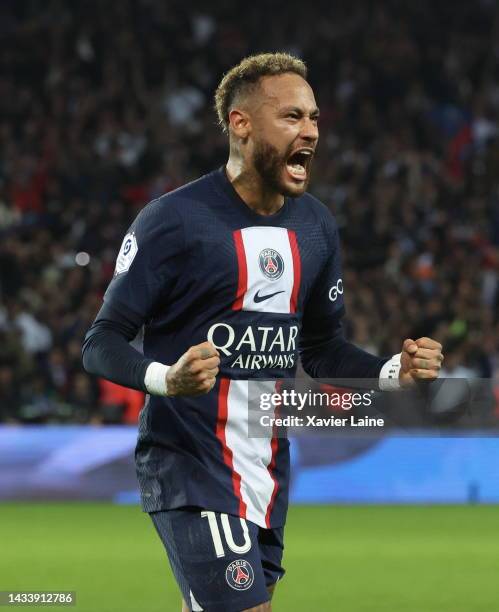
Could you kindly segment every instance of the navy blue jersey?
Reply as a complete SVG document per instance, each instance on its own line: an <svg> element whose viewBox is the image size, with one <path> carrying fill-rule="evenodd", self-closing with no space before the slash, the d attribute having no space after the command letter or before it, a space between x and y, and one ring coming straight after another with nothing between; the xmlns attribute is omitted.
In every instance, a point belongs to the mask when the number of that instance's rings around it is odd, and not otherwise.
<svg viewBox="0 0 499 612"><path fill-rule="evenodd" d="M143 351L146 358L173 365L190 346L209 340L219 349L221 360L220 373L213 391L200 397L149 397L141 414L136 459L143 506L147 512L191 506L238 515L264 527L283 526L287 507L289 465L288 440L248 438L247 425L248 380L289 378L295 374L300 336L312 327L315 335L336 325L344 309L337 227L327 208L309 194L287 199L276 215L262 216L253 211L239 198L222 168L150 203L141 211L125 237L117 260L116 273L103 299L114 309L129 309L144 322Z"/></svg>

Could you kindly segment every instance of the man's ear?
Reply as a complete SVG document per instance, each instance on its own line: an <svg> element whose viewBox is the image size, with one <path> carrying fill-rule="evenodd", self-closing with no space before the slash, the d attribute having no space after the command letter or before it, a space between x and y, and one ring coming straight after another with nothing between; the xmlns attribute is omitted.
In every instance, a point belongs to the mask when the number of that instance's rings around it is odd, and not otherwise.
<svg viewBox="0 0 499 612"><path fill-rule="evenodd" d="M251 124L250 119L248 113L240 109L234 109L229 112L229 125L231 130L235 136L243 140L247 139L251 132Z"/></svg>

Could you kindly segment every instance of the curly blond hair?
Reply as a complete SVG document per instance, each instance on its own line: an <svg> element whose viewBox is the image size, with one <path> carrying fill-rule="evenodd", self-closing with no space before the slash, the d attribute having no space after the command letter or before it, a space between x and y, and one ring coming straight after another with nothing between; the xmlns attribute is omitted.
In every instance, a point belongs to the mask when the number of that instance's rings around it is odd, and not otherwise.
<svg viewBox="0 0 499 612"><path fill-rule="evenodd" d="M215 107L219 122L224 132L228 132L229 121L228 117L233 103L240 94L246 94L252 91L262 77L287 73L294 73L306 79L307 75L307 68L303 61L287 53L279 52L277 53L265 53L246 57L240 63L229 70L223 77L215 92Z"/></svg>

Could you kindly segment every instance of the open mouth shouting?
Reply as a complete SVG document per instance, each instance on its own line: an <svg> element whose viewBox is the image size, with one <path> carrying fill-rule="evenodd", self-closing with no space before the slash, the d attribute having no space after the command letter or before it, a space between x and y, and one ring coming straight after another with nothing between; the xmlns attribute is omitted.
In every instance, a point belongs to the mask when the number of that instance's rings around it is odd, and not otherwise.
<svg viewBox="0 0 499 612"><path fill-rule="evenodd" d="M291 154L286 163L286 167L289 174L294 181L301 182L306 181L309 173L310 166L314 153L314 149L310 148L300 148Z"/></svg>

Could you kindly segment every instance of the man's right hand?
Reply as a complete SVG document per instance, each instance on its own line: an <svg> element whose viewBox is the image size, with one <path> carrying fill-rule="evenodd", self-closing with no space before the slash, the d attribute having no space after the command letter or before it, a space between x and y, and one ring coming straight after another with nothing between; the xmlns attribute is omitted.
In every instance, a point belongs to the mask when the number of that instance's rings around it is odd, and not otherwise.
<svg viewBox="0 0 499 612"><path fill-rule="evenodd" d="M190 347L180 358L175 364L170 367L166 375L167 391L167 396L171 397L180 396L194 396L208 393L214 387L219 370L220 360L219 353L213 345L209 341Z"/></svg>

